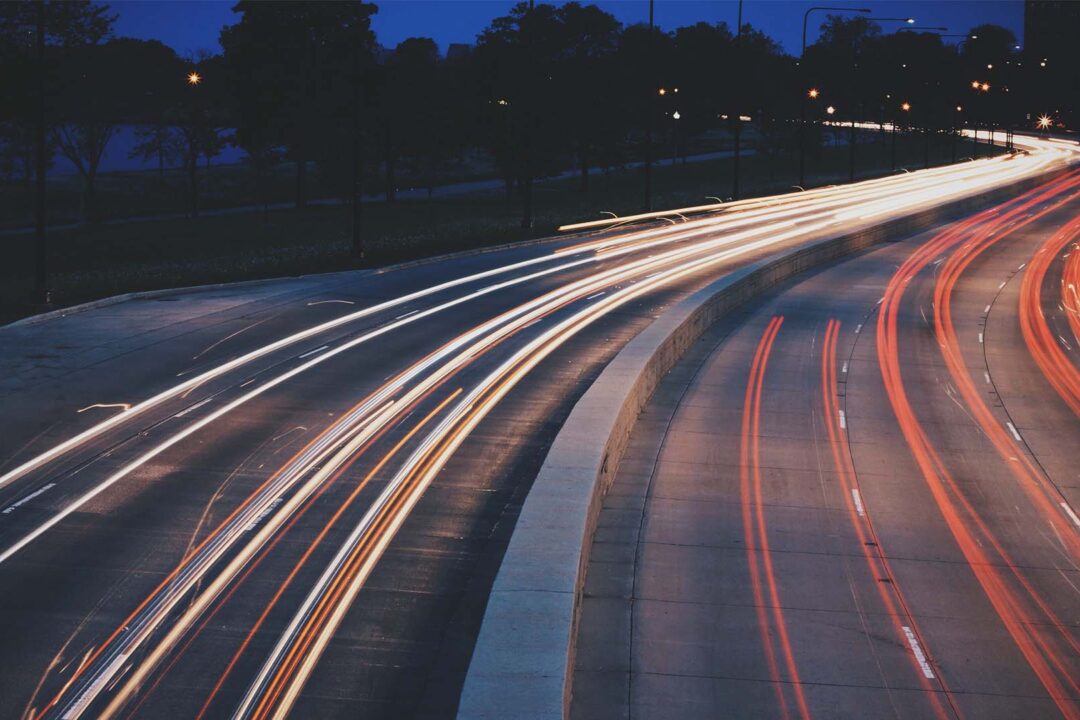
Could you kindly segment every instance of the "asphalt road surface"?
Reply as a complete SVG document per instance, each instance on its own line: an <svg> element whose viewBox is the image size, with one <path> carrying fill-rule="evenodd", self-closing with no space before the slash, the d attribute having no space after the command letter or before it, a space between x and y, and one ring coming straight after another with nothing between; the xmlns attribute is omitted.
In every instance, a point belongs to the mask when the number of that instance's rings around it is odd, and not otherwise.
<svg viewBox="0 0 1080 720"><path fill-rule="evenodd" d="M671 372L643 414L600 517L583 601L571 718L1076 718L1080 716L1080 310L1077 300L1080 232L1080 187L1074 177L938 230L883 247L802 276L718 326Z"/></svg>
<svg viewBox="0 0 1080 720"><path fill-rule="evenodd" d="M562 419L610 356L668 305L722 274L783 248L897 216L964 193L1006 184L1067 161L1065 146L1036 142L1030 154L729 206L693 220L601 230L592 235L429 263L385 273L356 273L188 292L124 302L38 323L0 328L0 656L0 707L10 717L452 717L487 593L520 504Z"/></svg>

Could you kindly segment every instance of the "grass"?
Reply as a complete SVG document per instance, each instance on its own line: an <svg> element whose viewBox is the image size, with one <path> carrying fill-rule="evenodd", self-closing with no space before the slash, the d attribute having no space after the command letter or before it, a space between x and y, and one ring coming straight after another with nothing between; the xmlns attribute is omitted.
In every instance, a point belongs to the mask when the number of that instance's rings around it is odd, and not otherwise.
<svg viewBox="0 0 1080 720"><path fill-rule="evenodd" d="M286 210L223 215L186 219L152 220L50 231L48 243L54 302L63 306L123 292L349 269L359 265L351 256L351 207L317 206L302 211ZM558 224L599 217L602 210L625 214L640 211L643 199L642 171L635 168L591 177L588 193L580 190L578 178L536 184L534 229L522 230L520 198L507 199L502 192L484 192L444 199L365 204L363 211L368 266L553 234ZM706 203L706 196L730 196L731 159L671 165L669 158L654 168L654 208L675 207ZM0 237L8 260L0 270L0 322L39 311L29 300L33 281L33 236L21 234ZM797 167L793 153L746 156L742 162L742 196L763 195L790 190ZM807 156L807 174L816 186L847 181L849 153L847 146L824 148ZM858 175L862 179L889 173L889 145L864 136L857 147ZM923 165L923 141L907 137L897 142L898 165L914 169ZM946 141L932 147L931 164L949 161L951 149Z"/></svg>

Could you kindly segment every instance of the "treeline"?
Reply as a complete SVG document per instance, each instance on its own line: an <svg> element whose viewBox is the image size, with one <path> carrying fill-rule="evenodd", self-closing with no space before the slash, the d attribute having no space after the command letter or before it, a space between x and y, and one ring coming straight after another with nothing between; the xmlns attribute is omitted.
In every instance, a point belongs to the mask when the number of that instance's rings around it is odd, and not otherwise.
<svg viewBox="0 0 1080 720"><path fill-rule="evenodd" d="M266 178L285 160L295 168L295 204L302 208L312 196L311 169L318 168L319 193L358 198L362 181L392 201L399 175L429 189L479 157L499 173L510 195L536 177L576 167L585 191L591 169L645 158L647 138L677 126L684 139L749 123L764 152L794 149L798 117L845 119L894 121L945 132L961 122L1021 126L1053 96L1056 69L1029 61L1007 29L982 25L958 48L932 33L884 31L870 19L829 16L802 63L749 24L736 33L725 23L700 23L665 33L642 24L625 26L593 4L519 4L480 33L474 46L443 58L431 38L411 38L388 50L379 46L370 25L378 6L363 2L237 2L237 22L221 29L222 54L183 58L159 42L113 37L114 15L106 5L80 0L0 2L0 62L6 67L0 122L0 174L31 185L34 177L34 130L43 113L50 150L64 153L84 179L83 218L99 220L94 188L103 151L120 125L137 125L140 143L134 152L161 168L181 164L187 172L186 206L198 213L200 163L216 156L227 143L242 148L253 171L253 202L266 202ZM44 63L34 51L40 11L44 13Z"/></svg>

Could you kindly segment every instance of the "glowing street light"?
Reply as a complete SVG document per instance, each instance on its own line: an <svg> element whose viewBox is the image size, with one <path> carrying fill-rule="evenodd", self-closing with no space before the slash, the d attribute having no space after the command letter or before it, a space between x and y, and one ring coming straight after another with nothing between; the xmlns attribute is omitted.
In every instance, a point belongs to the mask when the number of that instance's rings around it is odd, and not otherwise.
<svg viewBox="0 0 1080 720"><path fill-rule="evenodd" d="M980 82L976 80L973 80L971 84L972 89L978 90L980 87Z"/></svg>
<svg viewBox="0 0 1080 720"><path fill-rule="evenodd" d="M661 97L662 96L666 95L667 91L666 88L660 87L658 93Z"/></svg>
<svg viewBox="0 0 1080 720"><path fill-rule="evenodd" d="M957 105L955 108L955 111L958 112L962 112L963 109L961 105Z"/></svg>
<svg viewBox="0 0 1080 720"><path fill-rule="evenodd" d="M811 88L808 92L808 97L812 99L816 99L821 94L817 88Z"/></svg>
<svg viewBox="0 0 1080 720"><path fill-rule="evenodd" d="M673 114L672 116L674 120L678 120L681 118L681 114L676 110Z"/></svg>
<svg viewBox="0 0 1080 720"><path fill-rule="evenodd" d="M912 107L910 103L905 101L901 104L901 108L904 112L908 112L910 111Z"/></svg>
<svg viewBox="0 0 1080 720"><path fill-rule="evenodd" d="M985 82L981 84L980 89L981 91L985 92L989 91L990 87L989 83Z"/></svg>
<svg viewBox="0 0 1080 720"><path fill-rule="evenodd" d="M193 86L197 85L202 81L202 77L195 71L191 71L187 76L187 80L188 84Z"/></svg>
<svg viewBox="0 0 1080 720"><path fill-rule="evenodd" d="M835 107L831 105L826 108L826 113L830 115L833 115L836 111Z"/></svg>
<svg viewBox="0 0 1080 720"><path fill-rule="evenodd" d="M1037 123L1037 128L1045 130L1050 128L1052 124L1052 120L1050 116L1043 114L1038 118Z"/></svg>

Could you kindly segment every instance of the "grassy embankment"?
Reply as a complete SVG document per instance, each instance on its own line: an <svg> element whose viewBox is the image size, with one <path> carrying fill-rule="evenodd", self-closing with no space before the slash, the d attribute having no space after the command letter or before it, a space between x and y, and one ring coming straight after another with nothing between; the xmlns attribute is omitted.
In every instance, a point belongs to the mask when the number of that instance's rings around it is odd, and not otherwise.
<svg viewBox="0 0 1080 720"><path fill-rule="evenodd" d="M317 206L306 209L240 213L180 219L151 220L49 231L49 252L55 303L66 305L122 292L348 269L358 265L350 256L351 209L343 206ZM536 184L535 227L527 231L520 228L520 199L507 199L502 192L479 192L450 198L365 204L363 211L368 266L552 234L558 224L599 217L600 211L628 214L641 210L643 188L642 171L634 168L591 177L588 192L581 192L578 178ZM731 183L730 159L673 165L667 159L654 169L654 208L703 204L707 196L730 196ZM37 311L28 300L33 279L33 246L31 234L0 235L8 261L0 272L0 322ZM742 163L742 196L762 195L791 190L797 163L790 154L744 156ZM807 158L808 186L846 182L849 158L847 146L826 148ZM858 177L863 179L889 173L890 150L887 142L867 140L858 146ZM923 145L921 139L898 140L898 166L914 169L923 166ZM932 148L931 164L947 163L952 155L949 144ZM961 157L971 149L963 145Z"/></svg>

